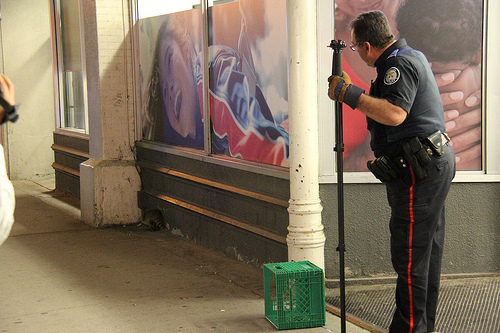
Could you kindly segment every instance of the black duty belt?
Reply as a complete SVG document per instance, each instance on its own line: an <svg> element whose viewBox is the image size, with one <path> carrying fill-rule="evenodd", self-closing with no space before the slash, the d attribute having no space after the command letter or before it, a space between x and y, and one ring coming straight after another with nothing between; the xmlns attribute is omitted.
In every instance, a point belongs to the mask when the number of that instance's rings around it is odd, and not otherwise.
<svg viewBox="0 0 500 333"><path fill-rule="evenodd" d="M414 172L416 179L419 180L426 178L425 166L431 162L431 156L441 157L444 156L444 147L450 140L447 134L438 131L425 138L417 137L406 140L402 143L402 155L392 158L387 156L383 156L372 161L367 162L368 169L379 179L383 182L387 182L397 178L400 178L404 170L411 166Z"/></svg>

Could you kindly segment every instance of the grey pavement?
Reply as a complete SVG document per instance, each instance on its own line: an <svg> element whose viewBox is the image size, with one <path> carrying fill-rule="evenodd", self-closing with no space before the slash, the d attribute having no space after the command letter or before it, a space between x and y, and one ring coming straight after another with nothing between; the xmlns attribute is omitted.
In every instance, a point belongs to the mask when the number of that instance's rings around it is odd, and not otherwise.
<svg viewBox="0 0 500 333"><path fill-rule="evenodd" d="M169 234L165 231L153 232L136 227L92 228L82 223L76 201L54 191L54 179L50 178L14 182L16 194L16 221L10 237L0 248L0 332L63 332L67 333L92 332L270 332L278 331L265 319L262 270L228 258L220 254ZM325 327L285 330L279 332L340 332L340 318L327 312ZM369 332L347 322L347 333Z"/></svg>

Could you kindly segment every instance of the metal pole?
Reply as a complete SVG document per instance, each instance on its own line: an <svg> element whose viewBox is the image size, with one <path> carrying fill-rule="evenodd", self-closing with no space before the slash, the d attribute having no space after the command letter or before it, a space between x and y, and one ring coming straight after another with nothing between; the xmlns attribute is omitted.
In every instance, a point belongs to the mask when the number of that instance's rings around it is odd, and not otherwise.
<svg viewBox="0 0 500 333"><path fill-rule="evenodd" d="M346 329L345 278L345 265L344 256L345 252L344 231L344 197L343 174L343 155L344 151L343 134L343 124L342 103L336 102L335 115L336 122L335 127L336 144L335 145L337 172L338 206L338 228L339 244L337 250L339 252L340 274L340 292L341 314L341 332L345 333ZM330 46L334 51L332 63L332 74L342 76L342 50L346 47L346 43L341 40L336 41L332 40Z"/></svg>

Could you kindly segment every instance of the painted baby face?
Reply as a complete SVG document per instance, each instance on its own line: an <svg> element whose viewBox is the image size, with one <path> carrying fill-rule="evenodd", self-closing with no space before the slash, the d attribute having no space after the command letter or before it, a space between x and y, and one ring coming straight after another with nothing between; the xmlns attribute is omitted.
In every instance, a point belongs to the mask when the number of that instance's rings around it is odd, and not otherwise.
<svg viewBox="0 0 500 333"><path fill-rule="evenodd" d="M162 93L164 110L173 129L182 136L195 138L196 134L197 91L194 79L192 66L188 56L179 42L169 35L165 35L160 41L159 54L159 67L161 78Z"/></svg>

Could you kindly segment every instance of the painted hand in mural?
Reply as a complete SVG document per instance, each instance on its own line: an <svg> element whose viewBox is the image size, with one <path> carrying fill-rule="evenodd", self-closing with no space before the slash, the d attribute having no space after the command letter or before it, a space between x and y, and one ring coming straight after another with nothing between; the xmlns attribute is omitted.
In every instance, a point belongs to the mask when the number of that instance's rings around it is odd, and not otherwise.
<svg viewBox="0 0 500 333"><path fill-rule="evenodd" d="M473 64L465 67L462 65L463 70L452 70L443 74L435 74L436 80L440 89L442 99L445 112L446 129L448 134L452 137L452 144L456 152L457 162L457 166L461 169L481 169L481 69L480 64ZM434 64L435 71L441 71L438 64Z"/></svg>

